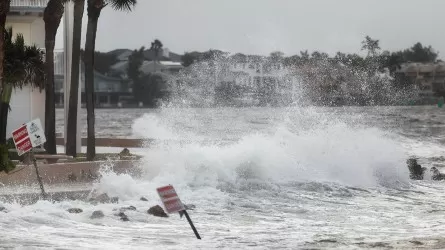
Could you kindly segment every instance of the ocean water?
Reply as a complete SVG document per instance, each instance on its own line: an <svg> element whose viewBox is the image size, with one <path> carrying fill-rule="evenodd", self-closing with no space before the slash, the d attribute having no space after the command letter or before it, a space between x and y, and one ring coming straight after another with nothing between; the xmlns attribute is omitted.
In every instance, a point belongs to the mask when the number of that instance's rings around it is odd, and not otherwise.
<svg viewBox="0 0 445 250"><path fill-rule="evenodd" d="M183 109L167 108L156 110L135 109L109 110L103 109L97 110L97 132L100 137L158 138L158 143L142 151L143 160L139 167L144 171L141 178L114 174L104 166L101 178L90 188L119 198L119 204L105 204L93 205L80 201L47 202L40 201L33 205L23 206L16 203L0 203L9 213L0 213L0 226L3 230L0 240L0 249L247 249L353 249L364 248L387 249L439 249L445 247L443 235L445 218L445 183L427 180L415 181L409 179L406 164L407 157L416 156L422 165L427 167L436 166L444 172L445 111L436 107L357 107L333 108L308 107L304 108L251 108ZM146 211L149 207L160 203L155 188L168 184L173 185L184 203L197 206L189 213L203 240L197 240L185 219L174 213L168 218L159 218L148 215ZM120 207L134 205L138 210L126 212L130 221L124 222L114 215ZM105 218L92 220L88 217L96 210L103 210ZM83 214L69 214L66 210L74 207L84 209ZM62 113L58 110L58 127L62 131ZM140 201L142 195L149 201Z"/></svg>

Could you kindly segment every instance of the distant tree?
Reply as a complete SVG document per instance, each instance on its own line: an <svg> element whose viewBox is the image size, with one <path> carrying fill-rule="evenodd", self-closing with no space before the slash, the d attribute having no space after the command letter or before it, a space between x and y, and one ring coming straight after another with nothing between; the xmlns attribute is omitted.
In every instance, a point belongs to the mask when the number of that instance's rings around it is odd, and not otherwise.
<svg viewBox="0 0 445 250"><path fill-rule="evenodd" d="M144 61L144 53L145 47L142 47L138 50L134 50L128 59L128 63L127 74L129 78L133 81L133 88L132 86L134 97L135 99L138 103L143 101L143 84L141 80L142 74L140 68L142 65Z"/></svg>
<svg viewBox="0 0 445 250"><path fill-rule="evenodd" d="M327 53L316 51L314 51L311 55L311 59L316 60L314 61L319 61L326 60L330 57L329 56Z"/></svg>
<svg viewBox="0 0 445 250"><path fill-rule="evenodd" d="M111 70L111 66L112 66L118 62L117 55L115 54L105 52L95 51L94 54L94 70L104 75L108 75L109 74ZM83 61L84 55L84 51L85 50L81 49L81 57Z"/></svg>
<svg viewBox="0 0 445 250"><path fill-rule="evenodd" d="M306 51L300 51L300 54L301 60L305 62L309 60L310 56L308 52L308 50L304 50Z"/></svg>
<svg viewBox="0 0 445 250"><path fill-rule="evenodd" d="M234 54L232 57L231 55L231 59L237 62L247 62L248 60L248 56L244 54L240 53L238 53Z"/></svg>
<svg viewBox="0 0 445 250"><path fill-rule="evenodd" d="M438 54L431 46L425 47L419 42L418 42L410 48L403 51L403 60L405 61L420 62L435 62L438 56Z"/></svg>
<svg viewBox="0 0 445 250"><path fill-rule="evenodd" d="M280 51L276 51L269 54L271 55L269 56L272 61L281 61L284 57L284 53Z"/></svg>
<svg viewBox="0 0 445 250"><path fill-rule="evenodd" d="M362 50L366 50L367 52L368 57L372 56L376 56L381 48L380 48L379 44L379 40L375 40L368 36L367 37L366 35L365 40L362 41Z"/></svg>
<svg viewBox="0 0 445 250"><path fill-rule="evenodd" d="M346 54L341 52L337 52L333 59L335 62L344 64L344 65L348 64L348 59Z"/></svg>
<svg viewBox="0 0 445 250"><path fill-rule="evenodd" d="M367 63L365 59L359 55L357 54L348 54L346 57L347 65L351 66L354 69L358 70L362 70L366 69L367 65Z"/></svg>
<svg viewBox="0 0 445 250"><path fill-rule="evenodd" d="M401 68L401 64L404 63L403 53L401 51L395 52L384 51L380 57L380 61L381 63L380 68L382 69L387 67L392 75L396 70Z"/></svg>
<svg viewBox="0 0 445 250"><path fill-rule="evenodd" d="M295 66L300 64L301 62L301 57L298 55L294 55L289 57L284 58L284 65L287 66Z"/></svg>
<svg viewBox="0 0 445 250"><path fill-rule="evenodd" d="M156 39L151 43L151 46L150 50L154 51L155 55L155 59L153 64L154 66L154 72L156 72L156 64L159 60L159 53L162 51L163 45L161 41L157 39Z"/></svg>
<svg viewBox="0 0 445 250"><path fill-rule="evenodd" d="M198 56L197 58L196 53L190 53L186 52L181 58L182 64L185 67L187 67L194 63L194 62L198 60Z"/></svg>
<svg viewBox="0 0 445 250"><path fill-rule="evenodd" d="M214 50L212 49L203 53L200 59L203 60L220 60L226 58L228 55L228 53L220 50Z"/></svg>
<svg viewBox="0 0 445 250"><path fill-rule="evenodd" d="M117 57L116 55L112 54L105 53L97 51L94 54L94 69L98 72L105 75L108 75L110 71L111 66L118 62Z"/></svg>

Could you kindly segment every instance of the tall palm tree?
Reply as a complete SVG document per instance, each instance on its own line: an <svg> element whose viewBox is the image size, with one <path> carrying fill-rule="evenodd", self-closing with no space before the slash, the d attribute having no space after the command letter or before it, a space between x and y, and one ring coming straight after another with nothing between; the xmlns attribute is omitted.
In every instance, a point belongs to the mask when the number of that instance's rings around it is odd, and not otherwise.
<svg viewBox="0 0 445 250"><path fill-rule="evenodd" d="M156 72L156 64L159 60L158 56L163 47L163 45L161 41L157 39L155 39L154 42L151 43L151 47L150 50L153 50L155 54L155 57L153 65L154 65L154 72Z"/></svg>
<svg viewBox="0 0 445 250"><path fill-rule="evenodd" d="M85 89L86 95L87 117L87 160L93 160L95 156L95 136L94 95L94 54L98 20L102 9L109 4L116 10L125 10L130 11L137 1L138 0L87 0L87 6L88 20L86 36L84 61L85 63Z"/></svg>
<svg viewBox="0 0 445 250"><path fill-rule="evenodd" d="M67 131L66 154L69 155L76 156L76 147L77 123L78 93L79 85L80 64L81 42L82 21L84 10L85 0L74 0L74 10L73 33L72 55L71 72L71 80L69 100L68 116L67 123Z"/></svg>
<svg viewBox="0 0 445 250"><path fill-rule="evenodd" d="M35 46L26 46L22 35L19 33L13 41L12 36L12 28L8 28L4 33L5 56L4 65L4 84L1 96L0 115L0 143L4 144L6 141L6 135L7 119L10 107L9 105L12 91L13 88L21 88L28 84L32 84L33 87L38 87L41 91L45 86L45 64L43 60L43 52Z"/></svg>
<svg viewBox="0 0 445 250"><path fill-rule="evenodd" d="M54 80L54 51L56 35L64 12L64 4L68 0L49 0L43 14L43 19L45 23L45 49L46 53L45 80L45 96L46 94L45 103L45 133L48 141L45 144L45 148L49 154L56 154L56 137L55 133L56 129L55 124L55 103Z"/></svg>
<svg viewBox="0 0 445 250"><path fill-rule="evenodd" d="M3 88L4 65L5 53L5 49L4 45L5 41L4 40L5 36L4 32L5 30L6 18L10 8L10 0L2 0L4 1L0 1L0 93L2 92ZM1 127L5 126L2 124L0 124L0 128ZM0 139L0 141L2 140L4 139Z"/></svg>

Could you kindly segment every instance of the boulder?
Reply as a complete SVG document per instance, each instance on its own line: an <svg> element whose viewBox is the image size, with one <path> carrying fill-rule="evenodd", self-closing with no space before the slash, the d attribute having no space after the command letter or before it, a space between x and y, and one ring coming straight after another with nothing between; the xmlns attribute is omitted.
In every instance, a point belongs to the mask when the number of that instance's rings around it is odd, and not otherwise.
<svg viewBox="0 0 445 250"><path fill-rule="evenodd" d="M140 200L143 201L147 201L149 200L144 197L141 197Z"/></svg>
<svg viewBox="0 0 445 250"><path fill-rule="evenodd" d="M118 197L111 197L111 198L105 193L102 194L97 196L89 199L89 202L94 203L118 203Z"/></svg>
<svg viewBox="0 0 445 250"><path fill-rule="evenodd" d="M425 169L426 171L426 168L417 163L417 159L413 158L411 158L407 160L407 163L410 174L410 178L414 180L423 180Z"/></svg>
<svg viewBox="0 0 445 250"><path fill-rule="evenodd" d="M127 215L123 212L119 212L119 213L115 215L119 217L121 217L119 218L123 221L129 221L129 219Z"/></svg>
<svg viewBox="0 0 445 250"><path fill-rule="evenodd" d="M67 210L69 213L81 213L84 211L82 209L78 208L71 208Z"/></svg>
<svg viewBox="0 0 445 250"><path fill-rule="evenodd" d="M128 148L124 148L119 154L120 157L126 157L131 156L131 154Z"/></svg>
<svg viewBox="0 0 445 250"><path fill-rule="evenodd" d="M440 173L440 172L436 167L432 167L430 170L432 173L432 180L445 180L445 174Z"/></svg>
<svg viewBox="0 0 445 250"><path fill-rule="evenodd" d="M153 215L153 216L162 217L168 217L168 216L165 212L161 206L157 205L155 206L154 206L149 209L148 209L147 213Z"/></svg>
<svg viewBox="0 0 445 250"><path fill-rule="evenodd" d="M104 213L102 211L98 210L94 211L90 217L90 219L97 219L102 218L104 217Z"/></svg>
<svg viewBox="0 0 445 250"><path fill-rule="evenodd" d="M8 211L5 207L1 206L0 207L0 212L2 212L7 213Z"/></svg>
<svg viewBox="0 0 445 250"><path fill-rule="evenodd" d="M136 211L136 207L132 206L128 206L130 207L123 207L119 210L124 211L130 210L131 211Z"/></svg>

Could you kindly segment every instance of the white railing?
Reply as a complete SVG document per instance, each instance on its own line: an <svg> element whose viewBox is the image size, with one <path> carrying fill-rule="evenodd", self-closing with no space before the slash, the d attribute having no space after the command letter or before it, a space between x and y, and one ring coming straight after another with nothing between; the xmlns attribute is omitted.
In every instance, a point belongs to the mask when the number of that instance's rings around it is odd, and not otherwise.
<svg viewBox="0 0 445 250"><path fill-rule="evenodd" d="M45 8L48 2L48 0L11 0L11 2L10 6L13 7L21 7L38 8Z"/></svg>

